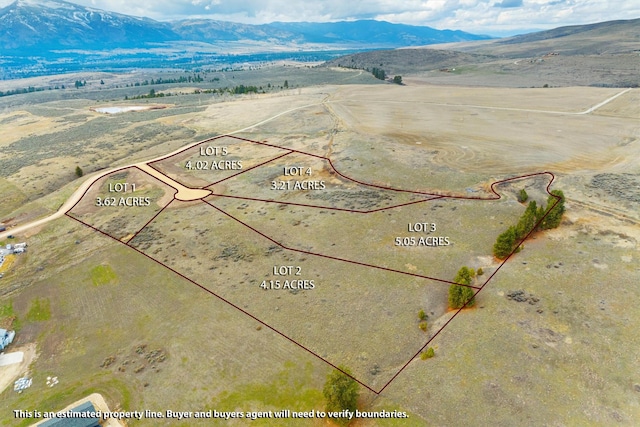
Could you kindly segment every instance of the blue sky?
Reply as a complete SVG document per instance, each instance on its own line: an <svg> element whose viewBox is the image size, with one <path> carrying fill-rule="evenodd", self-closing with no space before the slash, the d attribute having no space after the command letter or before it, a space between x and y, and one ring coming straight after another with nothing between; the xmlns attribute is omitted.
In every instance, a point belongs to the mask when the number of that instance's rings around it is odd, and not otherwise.
<svg viewBox="0 0 640 427"><path fill-rule="evenodd" d="M142 1L134 0L72 0L77 4L131 15L144 16L159 20L166 20L190 18L207 18L255 24L277 21L314 21L318 22L363 19L375 19L414 25L426 25L440 29L457 29L482 34L499 35L516 34L533 30L554 28L559 26L582 24L618 19L640 18L640 1L636 0L415 0L314 0L167 0ZM0 0L0 7L9 4L13 0Z"/></svg>

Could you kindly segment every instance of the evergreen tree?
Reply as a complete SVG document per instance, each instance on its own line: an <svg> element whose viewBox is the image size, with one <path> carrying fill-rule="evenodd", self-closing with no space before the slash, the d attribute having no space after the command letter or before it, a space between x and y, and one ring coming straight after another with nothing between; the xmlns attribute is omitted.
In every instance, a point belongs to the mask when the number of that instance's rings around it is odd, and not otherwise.
<svg viewBox="0 0 640 427"><path fill-rule="evenodd" d="M77 177L82 177L84 173L83 174L83 170L79 167L81 166L76 166L75 173Z"/></svg>
<svg viewBox="0 0 640 427"><path fill-rule="evenodd" d="M371 71L374 77L381 80L385 80L386 76L386 72L382 69L381 69L374 67Z"/></svg>
<svg viewBox="0 0 640 427"><path fill-rule="evenodd" d="M473 274L472 270L465 266L463 266L457 273L455 279L454 277L454 282L457 283L466 285L470 285L474 274Z"/></svg>
<svg viewBox="0 0 640 427"><path fill-rule="evenodd" d="M523 203L527 201L528 199L528 195L525 190L524 188L519 191L517 199L518 199L518 202Z"/></svg>
<svg viewBox="0 0 640 427"><path fill-rule="evenodd" d="M496 257L500 259L504 259L513 251L516 241L516 228L513 226L511 226L497 238L497 240L493 248L493 252Z"/></svg>
<svg viewBox="0 0 640 427"><path fill-rule="evenodd" d="M537 206L535 201L531 201L528 205L525 211L521 217L516 227L516 240L520 240L527 236L529 233L535 226L537 222Z"/></svg>
<svg viewBox="0 0 640 427"><path fill-rule="evenodd" d="M562 216L565 212L564 203L565 200L563 192L560 190L553 190L547 201L547 208L545 212L548 212L547 216L543 219L539 227L542 230L555 228L559 226L562 220ZM559 200L555 197L552 196L559 196Z"/></svg>
<svg viewBox="0 0 640 427"><path fill-rule="evenodd" d="M474 294L474 289L467 286L460 286L454 284L450 286L449 293L449 306L454 309L460 308L466 305L468 307L472 306L475 302L473 298ZM474 271L465 266L463 266L458 272L453 282L463 285L471 285L474 275Z"/></svg>
<svg viewBox="0 0 640 427"><path fill-rule="evenodd" d="M396 76L394 76L393 81L395 84L402 85L402 77L398 75Z"/></svg>

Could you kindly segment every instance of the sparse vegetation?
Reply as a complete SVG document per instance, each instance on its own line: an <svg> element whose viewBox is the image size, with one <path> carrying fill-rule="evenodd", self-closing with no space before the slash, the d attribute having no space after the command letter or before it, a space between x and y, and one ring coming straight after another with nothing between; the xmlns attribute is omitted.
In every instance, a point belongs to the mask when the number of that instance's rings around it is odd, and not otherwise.
<svg viewBox="0 0 640 427"><path fill-rule="evenodd" d="M31 302L31 306L26 316L26 320L36 322L49 320L51 317L50 303L49 299L43 298L37 298Z"/></svg>
<svg viewBox="0 0 640 427"><path fill-rule="evenodd" d="M117 276L109 264L105 265L99 265L95 267L91 270L91 276L92 282L94 286L98 286L108 284L113 282L117 280Z"/></svg>
<svg viewBox="0 0 640 427"><path fill-rule="evenodd" d="M427 316L423 309L421 309L418 314L418 318L422 321L426 320L427 318Z"/></svg>
<svg viewBox="0 0 640 427"><path fill-rule="evenodd" d="M11 316L15 315L15 314L12 301L9 301L4 304L0 306L0 319Z"/></svg>
<svg viewBox="0 0 640 427"><path fill-rule="evenodd" d="M434 357L435 353L433 347L428 347L427 349L421 352L420 356L421 360L426 360L430 358Z"/></svg>
<svg viewBox="0 0 640 427"><path fill-rule="evenodd" d="M326 400L326 412L347 410L354 411L357 409L357 401L359 393L359 384L345 373L352 374L348 368L340 367L340 370L334 369L327 379L323 389L323 394ZM348 424L348 420L338 421L344 425Z"/></svg>
<svg viewBox="0 0 640 427"><path fill-rule="evenodd" d="M420 321L419 326L419 327L422 331L426 332L428 328L428 324L426 320L422 320L424 321Z"/></svg>
<svg viewBox="0 0 640 427"><path fill-rule="evenodd" d="M124 245L116 245L110 241L103 249L100 245L102 235L94 237L79 224L61 224L63 231L55 231L56 240L46 246L47 252L36 248L24 258L26 261L19 272L22 275L19 281L17 275L7 275L0 281L4 287L6 282L12 285L26 283L31 287L16 294L15 307L19 309L21 320L27 311L34 296L51 296L53 322L27 323L25 333L18 338L21 344L28 335L38 339L37 345L42 353L36 368L36 382L43 384L42 375L60 375L63 380L57 388L30 391L19 396L15 392L6 393L6 408L36 407L63 408L66 404L81 395L90 386L104 393L104 383L116 377L121 387L130 387L132 403L120 398L122 393L112 391L114 387L107 387L106 397L111 402L119 402L125 407L136 409L143 407L145 402L156 402L151 406L171 408L171 399L176 399L162 387L161 378L174 378L176 390L186 390L192 402L202 402L204 406L210 399L216 399L211 408L233 410L237 408L247 408L252 410L271 410L271 409L291 408L303 411L311 408L322 408L324 404L322 389L326 374L329 372L326 366L301 351L291 353L292 364L291 373L278 373L279 365L288 356L279 350L282 347L279 342L270 338L271 331L267 328L257 331L261 326L252 321L245 321L242 315L220 315L225 305L216 300L210 301L201 297L199 289L193 290L182 282L174 283L177 278L170 277L170 272L162 272L157 266L147 265L146 260L137 261L138 255ZM472 386L474 392L472 396L485 396L486 393L511 396L521 392L522 387L528 388L533 392L548 391L553 397L574 386L575 381L567 383L565 386L552 386L550 389L548 381L523 381L488 382L493 379L501 379L501 373L508 371L516 375L522 367L510 355L520 342L516 339L520 333L526 333L526 351L532 366L542 366L547 359L543 350L547 348L543 343L547 340L555 342L558 340L558 346L554 350L561 358L571 356L572 361L576 357L585 359L578 365L589 367L589 351L575 351L581 340L589 340L588 333L598 332L598 321L591 325L591 329L581 334L585 317L597 318L601 306L592 302L592 294L588 293L594 286L581 286L586 289L584 293L572 293L572 281L587 285L603 281L619 279L612 260L620 255L628 255L619 248L612 247L612 256L593 255L611 266L607 272L614 275L610 280L603 272L590 267L591 256L586 256L590 252L604 249L601 240L597 245L586 238L580 248L586 254L576 255L572 240L562 239L560 242L554 239L539 239L536 247L545 244L545 250L537 250L527 255L528 265L502 269L496 277L496 286L501 281L506 286L533 287L533 292L545 297L547 292L552 296L544 300L539 306L529 307L526 303L518 305L509 301L496 301L507 312L501 317L514 319L511 330L507 324L507 334L496 333L496 329L506 325L489 323L489 328L478 328L476 322L467 322L462 316L493 318L497 311L488 303L487 308L472 313L461 313L451 325L453 328L438 336L439 358L433 361L425 361L434 354L433 348L426 348L419 354L425 365L415 371L415 375L405 376L407 387L415 388L426 384L425 389L435 387L439 390L426 397L425 393L411 393L406 397L401 409L409 408L416 413L409 421L422 426L440 418L445 423L451 419L468 421L475 407L469 406L469 412L448 406L447 402L456 402L455 395L460 395L460 389ZM438 263L420 263L409 260L418 267L417 273L451 280L454 271L464 264L477 268L479 265L490 266L491 260L480 260L476 251L478 247L486 247L484 255L488 255L496 236L510 225L515 225L527 202L521 206L514 203L519 188L517 185L510 201L468 203L473 209L477 205L477 211L465 210L465 203L435 201L424 205L417 204L430 214L428 220L431 221L435 217L442 232L451 234L456 247L438 249L431 251L430 256L438 257L442 251L450 251L451 256L446 259L437 257ZM421 313L429 313L429 326L434 333L434 325L441 324L440 316L446 317L454 313L444 313L446 303L443 294L447 290L438 286L393 286L393 290L400 289L407 292L388 299L390 308L386 311L384 295L382 299L381 307L363 303L362 307L371 307L371 318L365 316L364 310L354 310L346 316L353 315L354 324L363 326L379 320L381 325L383 321L387 321L387 311L389 316L399 314L409 320L405 323L397 322L400 326L400 335L404 327L408 341L412 340L411 345L417 345L418 348L427 340L427 335L415 330L418 323L423 320ZM169 109L109 117L86 112L96 123L87 127L85 138L78 138L78 141L87 140L88 147L96 152L95 156L110 155L114 151L105 149L102 151L97 144L114 143L119 148L120 142L127 142L126 147L144 144L147 138L162 138L164 134L170 128L158 125L158 132L155 132L154 127L137 124L141 117L160 117L170 113ZM176 357L162 367L162 373L154 380L154 374L148 368L139 377L134 376L132 368L128 368L126 373L116 371L117 365L107 371L96 367L108 355L117 354L119 357L122 348L124 355L133 343L161 338L167 330L189 331L171 338L172 356ZM386 352L380 351L380 360L373 360L377 353L367 348L349 348L349 337L345 335L336 340L335 345L323 347L323 337L311 329L303 330L307 325L302 322L300 329L291 328L286 333L293 332L305 337L314 351L319 348L319 355L329 347L328 352L340 347L340 353L354 363L353 367L356 378L366 381L376 381L376 386L385 381L392 369L386 363ZM272 257L278 253L279 248L268 252L261 249L253 256L253 264L243 264L233 258L209 261L197 253L191 264L186 260L181 265L189 266L193 271L207 273L206 278L215 273L215 280L211 282L238 283L226 272L230 270L251 272L261 260L262 254L268 253ZM454 353L457 360L486 359L486 357L495 347L502 351L490 353L497 363L486 363L487 377L483 381L465 382L462 384L455 381L435 384L429 383L430 379L445 378L450 367L447 361ZM90 270L99 264L108 262L118 274L120 286L105 285L97 288L91 284ZM173 225L173 217L166 215L166 227L158 227L159 231L168 231L171 227L179 229L175 236L177 245L167 250L182 254L178 250L195 242L186 232L182 234L182 224ZM550 276L554 282L553 290L543 290L549 288L548 280L533 280L520 284L521 274L526 269L532 268L532 275L537 267L544 268L548 264L554 265L543 273ZM625 402L630 387L606 388L606 392L589 388L596 400L606 399L608 393L613 393L612 402ZM71 157L63 171L67 180L73 177L72 170L77 162L87 170L87 175L94 170L96 164L87 159L76 160ZM203 370L199 375L181 375L187 367L201 365L200 354L215 358L215 363L210 363L210 369ZM480 402L482 405L488 406L501 420L508 420L509 406L501 403L504 399L498 399L498 402ZM175 110L182 114L182 103L197 102L201 97L204 105L207 98L216 103L215 97L199 96L191 93L188 96L169 98L181 108ZM102 92L113 93L112 98L122 99L125 93L137 95L138 93L147 93L147 87L139 88L137 94L133 89L113 91L111 79ZM272 126L263 126L265 139L291 122L287 116L273 122ZM624 362L629 361L625 354L633 354L626 342L612 336L613 344L620 350L617 356ZM577 276L569 281L555 281L554 277L567 273L574 276L569 267L586 259L585 267L575 272ZM385 294L371 290L374 286L387 289L388 280L381 280L381 285L374 281L358 280L368 285L361 287L376 296ZM570 371L575 362L557 367L558 372L568 370L576 381L585 380L585 373L579 370ZM528 187L532 198L536 198L538 207L547 196L540 197L542 187L532 181ZM200 242L213 234L218 242L221 240L215 228L207 235L204 227L197 227L193 234ZM393 175L390 171L387 179L392 182L400 182L400 177L410 177L402 182L407 188L414 188L409 174ZM383 257L373 250L360 256L362 260L378 264ZM418 292L413 292L413 288L420 288L420 293L426 294L432 287L442 293L439 298L421 299ZM589 377L595 376L606 378L610 371L594 365L587 372ZM314 373L304 376L300 373L300 367L310 359ZM358 301L363 292L353 299L347 300L350 297L346 286L341 286L340 296L348 301ZM346 273L357 270L351 265L344 266L337 264L332 270ZM404 92L406 89L409 97L415 88L396 88L394 85L379 89ZM370 178L379 176L367 169L370 162L365 162L361 176ZM226 349L243 348L243 343L255 343L250 351L233 352ZM606 356L609 346L593 342L597 352ZM111 133L106 122L114 123L127 133L127 137L121 137L114 125ZM56 152L70 149L64 145L63 135L55 135L55 139L60 141L60 148L54 147ZM334 233L346 236L351 230L345 225L345 228L330 228ZM569 325L565 330L558 330L558 322L546 322L545 319L563 318L562 326ZM334 251L341 254L357 254L346 245ZM516 320L531 321L534 329L527 329L515 323ZM235 83L249 85L254 82L241 79L241 73L237 73ZM310 306L305 306L289 318L304 318L304 311ZM629 291L631 288L624 277L621 284L626 292L623 295L633 295ZM562 345L562 339L570 334L573 337L573 345ZM278 87L285 77L281 75L269 77ZM434 174L432 186L437 187L445 180ZM370 347L376 349L375 345L380 346L381 349L389 345L387 340L377 339L378 343ZM314 110L310 110L305 117L311 117L309 120L318 120L327 115L312 116ZM309 133L306 122L300 124L300 132L303 136ZM67 253L52 262L49 252ZM112 254L121 252L123 261L119 263L111 258ZM79 91L66 91L71 95L83 96L88 92L80 89ZM83 123L82 114L76 113L77 116L61 116L61 118L79 117L75 123ZM2 412L2 419L11 419L10 408ZM352 203L374 203L376 201L359 198ZM544 335L543 327L555 330L555 335ZM394 363L404 354L409 359L417 349L400 354ZM363 72L360 79L369 79L369 82L380 82L379 80L371 81L369 73ZM472 345L463 345L470 337L479 337ZM299 301L304 293L285 295ZM496 205L492 213L481 208L485 205ZM281 224L279 216L275 216L273 231ZM486 290L489 294L483 296L499 299L491 289ZM367 361L358 360L357 357L366 350ZM323 284L329 281L339 283L326 273ZM544 417L537 412L531 415L538 422ZM33 152L47 147L44 143L33 147ZM375 229L373 226L380 225L372 220L365 228ZM78 331L82 335L80 340L73 340L68 337L75 336ZM632 186L621 190L626 196L632 191ZM370 373L375 363L379 363L380 371L374 370L375 373ZM369 221L374 215L362 215L362 221ZM396 265L389 266L400 270L403 264L396 260ZM230 202L225 205L236 213L235 205ZM353 72L342 70L342 74L351 78ZM305 142L298 144L294 141L290 147L300 148ZM250 312L259 312L255 307L261 308L259 304L248 309ZM534 311L539 307L545 308L541 316ZM255 84L267 86L267 78ZM371 145L379 143L375 136L371 137ZM429 211L428 207L437 204L444 205ZM320 268L305 268L305 271L322 271ZM467 186L457 181L453 183L463 189ZM345 203L350 202L349 193L345 191ZM356 151L347 153L357 159L356 154L363 154ZM246 282L246 286L237 285L245 292L250 283ZM25 99L41 96L39 94L24 96ZM98 134L94 143L90 131ZM484 273L481 268L476 269L478 277ZM486 274L491 275L496 270L493 266ZM556 288L564 291L564 295L556 294ZM469 239L465 240L462 232L468 232ZM77 239L83 243L74 246L73 241ZM177 213L175 219L179 220L184 213ZM454 418L458 411L464 413L459 418ZM97 85L95 79L91 81L93 90ZM474 251L473 257L468 256L469 248ZM196 261L203 261L204 268L197 265ZM36 270L41 265L46 268L42 272ZM256 423L269 423L269 420L258 420ZM177 122L177 120L163 120L163 123ZM484 302L481 296L477 302L481 306ZM561 310L558 316L552 314L554 310ZM162 90L173 91L171 87L163 87ZM12 155L6 161L21 157ZM564 267L553 267L564 261ZM213 129L217 122L210 118ZM531 140L542 139L532 134ZM51 346L52 342L60 342L59 346ZM540 345L540 348L532 348L530 344ZM546 409L552 414L556 407ZM63 270L61 265L69 265L67 270ZM346 363L336 357L336 363ZM39 138L45 140L49 137L36 135ZM565 402L561 409L570 408ZM402 108L399 105L396 110L401 114ZM293 103L295 101L292 96L287 101ZM462 253L466 258L455 258ZM289 77L298 84L298 78ZM353 138L362 140L362 134ZM43 249L45 240L38 245ZM56 111L52 107L47 115ZM569 130L563 127L565 134L569 134ZM318 148L320 155L326 150ZM232 266L225 270L225 265L227 263ZM5 98L4 101L7 102L16 100ZM190 115L196 117L200 115L197 112ZM397 225L405 226L405 222L399 222ZM316 122L320 129L323 122ZM83 252L90 248L90 255ZM468 165L478 163L469 160ZM567 317L567 309L573 314ZM417 216L407 215L410 220ZM164 147L158 147L157 151L164 150ZM133 132L130 143L129 132ZM25 145L25 156L29 151ZM58 401L52 397L60 395ZM35 391L41 396L36 399ZM361 403L368 400L363 396ZM345 139L345 146L351 143ZM282 239L283 242L296 239ZM160 255L169 256L166 251ZM505 119L504 126L510 125ZM217 105L209 105L213 110ZM369 146L361 143L369 151ZM318 233L326 238L326 233ZM309 243L309 248L317 242ZM593 282L589 281L589 276L593 277ZM66 297L64 299L56 297L59 295ZM93 126L97 127L96 131L91 130ZM634 264L621 264L632 267ZM320 321L313 324L326 324ZM335 164L338 168L345 165ZM212 272L204 269L211 267ZM118 359L120 364L125 358ZM91 372L98 371L100 376ZM189 92L193 91L193 87L189 87ZM419 107L413 107L417 113ZM407 212L410 208L401 208ZM449 207L458 209L449 211ZM395 217L396 212L389 211ZM277 304L283 310L283 304ZM385 326L385 332L391 330ZM475 405L479 402L474 400L472 403ZM488 219L495 214L495 219ZM504 225L497 225L502 220ZM487 232L481 237L480 232ZM607 297L607 302L614 301ZM272 320L265 317L265 322ZM634 322L631 316L628 321ZM194 353L193 347L199 350ZM408 125L405 117L404 125ZM392 142L388 143L396 149ZM246 218L252 217L250 212ZM44 106L41 111L47 111ZM133 121L130 127L128 121ZM472 177L475 180L479 174ZM244 211L238 210L238 215ZM290 216L295 219L295 213ZM60 241L60 236L66 236ZM620 331L626 333L623 327ZM41 401L46 400L46 406ZM608 414L603 414L605 420ZM124 164L125 160L117 163ZM74 79L72 76L70 87ZM376 159L379 168L380 162ZM100 310L91 310L98 307ZM415 160L428 160L419 158ZM406 423L397 422L398 425ZM73 129L65 129L74 132Z"/></svg>

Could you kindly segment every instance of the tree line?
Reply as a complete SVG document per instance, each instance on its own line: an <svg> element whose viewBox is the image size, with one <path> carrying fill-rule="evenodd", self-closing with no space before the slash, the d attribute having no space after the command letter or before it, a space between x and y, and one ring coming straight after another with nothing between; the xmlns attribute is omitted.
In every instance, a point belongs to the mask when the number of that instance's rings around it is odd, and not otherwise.
<svg viewBox="0 0 640 427"><path fill-rule="evenodd" d="M560 225L565 210L564 205L565 198L562 190L553 190L548 198L546 206L538 206L534 200L529 202L525 211L516 224L511 226L498 237L493 248L493 255L500 259L506 259L512 252L521 250L520 243L534 231L552 229ZM457 273L449 290L448 302L450 308L455 309L474 306L475 302L474 298L476 290L470 287L479 275L485 274L481 268L476 271L463 265ZM523 188L518 194L518 202L525 203L529 197Z"/></svg>
<svg viewBox="0 0 640 427"><path fill-rule="evenodd" d="M516 225L512 225L508 229L498 236L493 248L493 254L499 259L504 259L509 256L520 243L524 239L533 231L551 229L559 226L564 212L564 193L560 190L553 190L548 198L546 208L542 205L538 207L535 201L530 201L525 211ZM525 201L529 198L523 189L518 195L518 199Z"/></svg>

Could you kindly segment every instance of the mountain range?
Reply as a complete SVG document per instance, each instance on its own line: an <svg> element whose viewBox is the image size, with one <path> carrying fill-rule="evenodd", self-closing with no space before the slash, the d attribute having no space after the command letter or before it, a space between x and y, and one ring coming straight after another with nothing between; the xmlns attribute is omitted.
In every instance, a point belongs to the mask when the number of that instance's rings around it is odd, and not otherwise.
<svg viewBox="0 0 640 427"><path fill-rule="evenodd" d="M316 44L367 47L396 47L488 39L491 37L450 30L439 30L424 26L414 26L371 20L350 21L326 23L296 22L278 22L260 25L252 25L204 19L192 19L167 22L161 22L146 18L135 17L82 6L60 0L19 0L0 10L0 53L10 53L41 52L64 49L100 50L119 48L142 48L167 42L186 41L213 44L231 41L257 41L292 47L308 44Z"/></svg>

